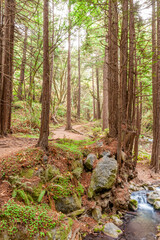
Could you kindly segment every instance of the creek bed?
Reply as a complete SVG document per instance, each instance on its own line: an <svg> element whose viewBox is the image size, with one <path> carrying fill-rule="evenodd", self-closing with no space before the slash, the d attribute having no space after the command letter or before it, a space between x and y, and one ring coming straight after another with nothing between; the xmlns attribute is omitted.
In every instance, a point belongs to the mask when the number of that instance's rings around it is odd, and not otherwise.
<svg viewBox="0 0 160 240"><path fill-rule="evenodd" d="M157 239L156 237L157 231L157 227L160 223L160 211L155 211L153 207L149 204L147 202L147 191L138 191L140 192L136 192L132 193L131 198L137 200L138 202L138 206L139 206L135 216L134 216L130 214L126 214L124 217L124 223L122 227L123 233L118 239L119 240L153 240ZM91 234L85 237L84 240L111 240L114 238L111 238L101 233L97 234Z"/></svg>

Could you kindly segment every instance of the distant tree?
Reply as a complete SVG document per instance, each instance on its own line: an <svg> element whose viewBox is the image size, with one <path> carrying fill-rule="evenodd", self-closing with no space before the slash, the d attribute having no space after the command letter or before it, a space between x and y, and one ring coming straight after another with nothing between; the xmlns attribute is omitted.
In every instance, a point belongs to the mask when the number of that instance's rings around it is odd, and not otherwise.
<svg viewBox="0 0 160 240"><path fill-rule="evenodd" d="M24 39L23 54L21 66L20 77L18 89L18 96L19 100L22 100L23 99L22 92L22 87L24 82L25 74L26 60L27 44L27 40L28 34L27 36L28 27L25 26L25 35Z"/></svg>

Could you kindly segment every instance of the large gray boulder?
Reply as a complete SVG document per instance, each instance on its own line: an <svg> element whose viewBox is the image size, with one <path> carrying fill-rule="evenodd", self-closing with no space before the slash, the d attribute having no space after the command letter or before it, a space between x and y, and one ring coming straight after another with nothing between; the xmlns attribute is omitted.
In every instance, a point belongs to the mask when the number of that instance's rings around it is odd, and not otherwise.
<svg viewBox="0 0 160 240"><path fill-rule="evenodd" d="M84 166L89 170L93 170L94 163L97 159L96 155L91 153L87 156L87 158L84 163Z"/></svg>
<svg viewBox="0 0 160 240"><path fill-rule="evenodd" d="M81 209L81 199L75 194L74 194L71 196L65 197L57 199L55 203L56 210L66 214L73 212L79 209Z"/></svg>
<svg viewBox="0 0 160 240"><path fill-rule="evenodd" d="M105 234L113 238L118 238L122 233L121 229L119 228L114 224L110 222L110 223L105 224L104 229L105 230L103 230Z"/></svg>
<svg viewBox="0 0 160 240"><path fill-rule="evenodd" d="M91 181L88 191L88 197L91 198L93 197L95 193L100 192L103 190L107 190L111 189L115 182L117 173L118 165L116 160L108 157L106 156L104 156L100 162L97 165L92 174Z"/></svg>

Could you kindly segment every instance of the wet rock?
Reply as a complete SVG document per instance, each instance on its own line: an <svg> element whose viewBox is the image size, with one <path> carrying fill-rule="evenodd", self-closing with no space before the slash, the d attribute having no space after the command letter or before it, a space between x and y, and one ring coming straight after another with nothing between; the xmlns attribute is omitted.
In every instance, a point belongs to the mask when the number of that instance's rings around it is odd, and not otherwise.
<svg viewBox="0 0 160 240"><path fill-rule="evenodd" d="M66 214L73 212L79 209L81 209L81 199L76 196L78 195L74 194L72 196L60 198L55 201L56 210Z"/></svg>
<svg viewBox="0 0 160 240"><path fill-rule="evenodd" d="M88 191L88 197L91 198L93 197L95 193L100 192L103 190L107 190L111 189L115 182L117 173L118 166L117 161L112 158L109 158L106 156L102 158L102 159L97 165L92 174L91 181Z"/></svg>
<svg viewBox="0 0 160 240"><path fill-rule="evenodd" d="M97 159L96 155L91 153L91 154L88 155L86 161L85 159L84 166L89 170L93 170L94 163Z"/></svg>
<svg viewBox="0 0 160 240"><path fill-rule="evenodd" d="M104 226L104 230L103 230L105 234L109 236L114 238L118 238L122 233L121 229L116 226L116 225L112 223L108 223Z"/></svg>
<svg viewBox="0 0 160 240"><path fill-rule="evenodd" d="M99 221L101 219L102 213L101 211L103 210L101 208L96 206L94 210L93 208L92 214L92 217L97 221Z"/></svg>
<svg viewBox="0 0 160 240"><path fill-rule="evenodd" d="M131 199L129 202L129 209L133 211L137 211L138 207L138 203L135 199Z"/></svg>
<svg viewBox="0 0 160 240"><path fill-rule="evenodd" d="M151 204L154 204L154 202L159 201L160 201L160 191L156 190L156 191L149 193L147 197L147 201Z"/></svg>
<svg viewBox="0 0 160 240"><path fill-rule="evenodd" d="M154 207L156 210L160 210L160 201L155 201L154 203Z"/></svg>
<svg viewBox="0 0 160 240"><path fill-rule="evenodd" d="M113 221L116 226L119 226L123 225L123 221L119 218L118 217L113 215L112 217L111 217Z"/></svg>
<svg viewBox="0 0 160 240"><path fill-rule="evenodd" d="M153 186L148 186L148 190L151 191L155 191L155 187Z"/></svg>

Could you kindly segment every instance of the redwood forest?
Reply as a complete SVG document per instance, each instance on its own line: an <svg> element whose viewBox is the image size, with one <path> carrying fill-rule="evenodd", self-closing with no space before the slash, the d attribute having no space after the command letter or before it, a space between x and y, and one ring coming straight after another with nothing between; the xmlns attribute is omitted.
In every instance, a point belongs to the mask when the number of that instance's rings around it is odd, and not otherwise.
<svg viewBox="0 0 160 240"><path fill-rule="evenodd" d="M142 240L160 240L160 60L160 0L9 0L0 0L0 7L0 240Z"/></svg>

